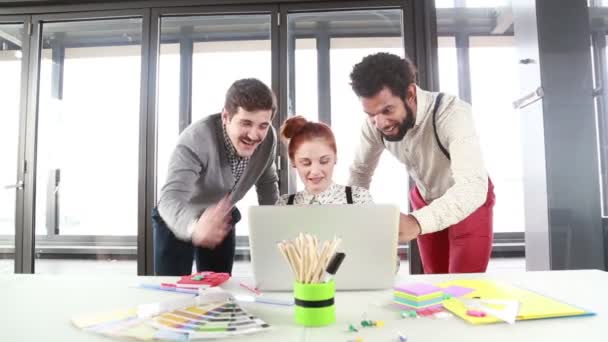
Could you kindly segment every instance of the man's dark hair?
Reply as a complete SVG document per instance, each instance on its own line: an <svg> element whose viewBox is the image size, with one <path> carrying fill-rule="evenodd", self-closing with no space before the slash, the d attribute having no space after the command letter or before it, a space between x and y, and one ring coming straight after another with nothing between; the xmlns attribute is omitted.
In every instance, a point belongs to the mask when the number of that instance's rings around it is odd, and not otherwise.
<svg viewBox="0 0 608 342"><path fill-rule="evenodd" d="M405 103L405 97L409 84L416 83L417 77L416 78L417 71L415 66L407 57L403 58L393 54L387 53L376 53L365 57L362 61L354 66L350 76L352 89L358 97L373 97L385 87L391 90L392 94L401 98Z"/></svg>
<svg viewBox="0 0 608 342"><path fill-rule="evenodd" d="M249 112L261 110L271 110L273 117L276 111L276 98L271 89L262 82L254 78L247 78L235 81L227 91L225 101L224 108L231 117L238 111L239 106L240 107Z"/></svg>

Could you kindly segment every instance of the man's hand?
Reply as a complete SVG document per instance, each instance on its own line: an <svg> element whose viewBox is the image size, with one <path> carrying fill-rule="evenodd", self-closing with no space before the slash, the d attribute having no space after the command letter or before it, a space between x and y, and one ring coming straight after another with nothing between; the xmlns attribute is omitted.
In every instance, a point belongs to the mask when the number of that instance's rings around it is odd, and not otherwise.
<svg viewBox="0 0 608 342"><path fill-rule="evenodd" d="M209 248L214 248L222 242L232 227L231 222L231 215L230 215L233 205L229 196L226 196L220 200L217 204L206 209L195 224L195 227L192 236L192 245Z"/></svg>
<svg viewBox="0 0 608 342"><path fill-rule="evenodd" d="M420 225L416 219L411 215L400 213L399 230L399 242L402 243L408 242L416 238L420 235L421 231Z"/></svg>

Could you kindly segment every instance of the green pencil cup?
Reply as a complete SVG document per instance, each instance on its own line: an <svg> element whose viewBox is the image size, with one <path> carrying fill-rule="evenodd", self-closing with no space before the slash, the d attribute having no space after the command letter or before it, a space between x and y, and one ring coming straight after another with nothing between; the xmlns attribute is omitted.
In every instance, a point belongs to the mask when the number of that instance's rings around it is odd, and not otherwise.
<svg viewBox="0 0 608 342"><path fill-rule="evenodd" d="M327 283L316 283L306 284L297 282L294 284L295 318L296 323L305 326L324 326L332 324L336 321L334 300L335 292L335 284L333 280Z"/></svg>

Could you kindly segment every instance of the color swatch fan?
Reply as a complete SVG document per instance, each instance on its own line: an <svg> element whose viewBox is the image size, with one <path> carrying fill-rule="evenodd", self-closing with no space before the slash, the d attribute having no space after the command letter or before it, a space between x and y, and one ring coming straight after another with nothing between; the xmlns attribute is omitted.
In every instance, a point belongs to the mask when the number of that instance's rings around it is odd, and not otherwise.
<svg viewBox="0 0 608 342"><path fill-rule="evenodd" d="M158 329L167 330L177 333L187 334L190 339L211 339L252 333L262 331L269 329L269 325L261 319L251 315L242 309L239 305L231 301L221 303L213 303L201 306L194 306L183 309L168 312L154 318L152 325Z"/></svg>
<svg viewBox="0 0 608 342"><path fill-rule="evenodd" d="M270 326L262 320L244 311L239 305L235 303L230 294L218 288L210 288L205 290L203 295L195 298L191 297L178 298L166 302L145 304L135 307L98 314L78 316L72 319L72 323L77 327L86 331L120 339L127 338L145 341L152 340L189 341L194 340L226 338L269 330Z"/></svg>

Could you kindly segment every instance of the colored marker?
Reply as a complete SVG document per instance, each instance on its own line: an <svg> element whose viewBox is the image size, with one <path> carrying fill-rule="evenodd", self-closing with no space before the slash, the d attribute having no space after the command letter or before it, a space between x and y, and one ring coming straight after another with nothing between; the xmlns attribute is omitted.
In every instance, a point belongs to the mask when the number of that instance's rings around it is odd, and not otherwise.
<svg viewBox="0 0 608 342"><path fill-rule="evenodd" d="M258 296L262 295L261 294L261 292L256 289L253 288L241 282L240 285L240 286L257 295Z"/></svg>
<svg viewBox="0 0 608 342"><path fill-rule="evenodd" d="M345 253L335 253L334 255L328 264L325 274L324 278L324 282L328 282L331 281L337 272L339 268L345 257Z"/></svg>
<svg viewBox="0 0 608 342"><path fill-rule="evenodd" d="M198 290L185 288L174 287L164 286L156 284L139 284L139 287L147 289L166 291L184 293L198 295Z"/></svg>
<svg viewBox="0 0 608 342"><path fill-rule="evenodd" d="M206 285L195 285L187 284L167 283L161 283L160 285L161 287L170 288L180 288L184 289L197 290L200 288L206 288L210 286Z"/></svg>

